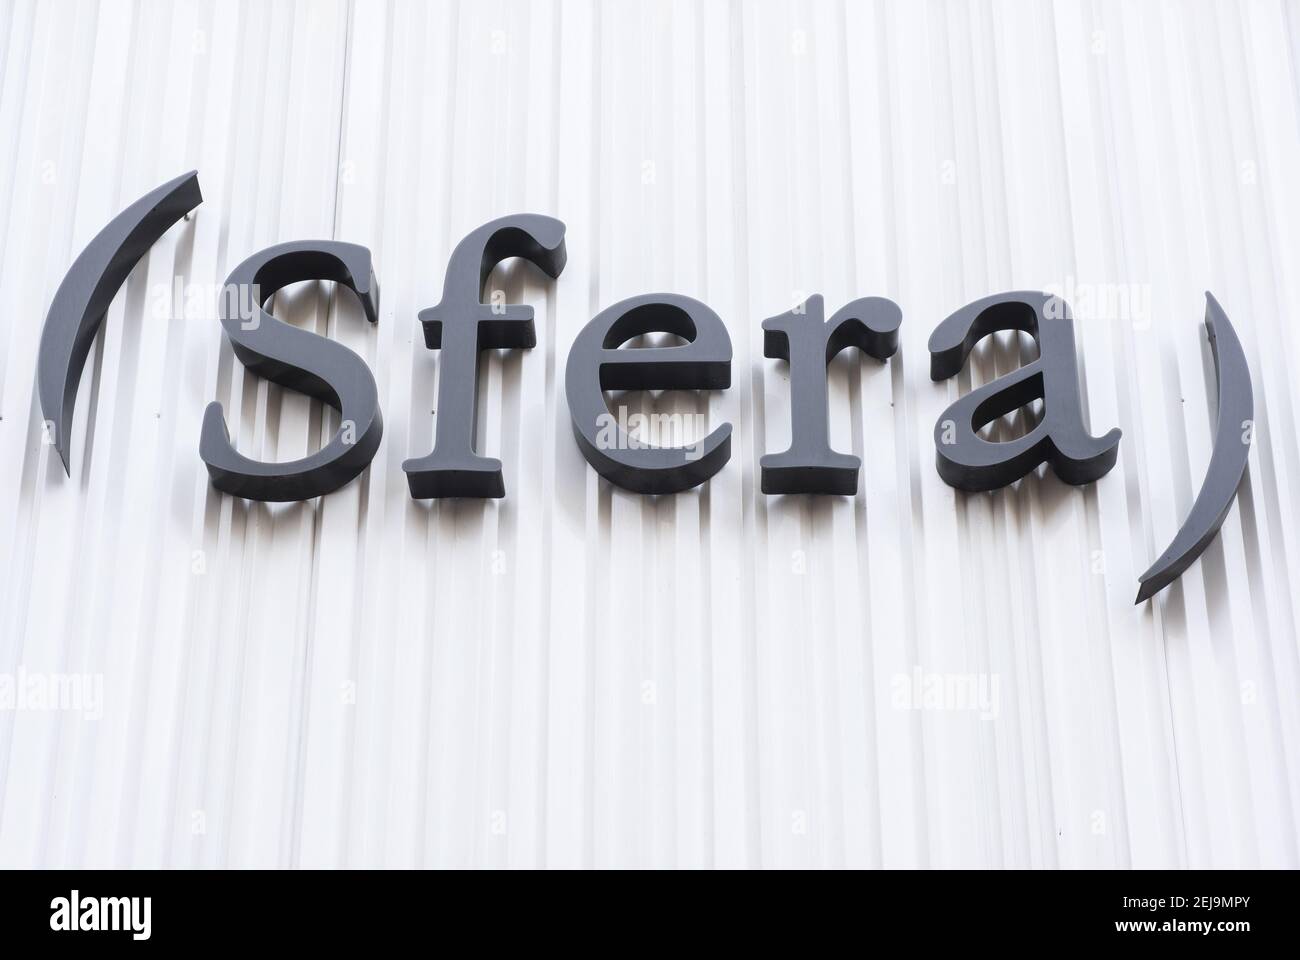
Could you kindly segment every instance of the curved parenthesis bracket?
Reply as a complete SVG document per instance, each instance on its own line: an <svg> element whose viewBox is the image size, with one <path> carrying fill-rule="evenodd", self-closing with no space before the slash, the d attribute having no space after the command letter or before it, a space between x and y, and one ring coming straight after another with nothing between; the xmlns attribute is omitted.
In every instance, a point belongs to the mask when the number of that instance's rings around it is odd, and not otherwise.
<svg viewBox="0 0 1300 960"><path fill-rule="evenodd" d="M1253 394L1249 371L1241 345L1234 329L1216 299L1207 290L1205 324L1215 363L1218 397L1218 409L1212 454L1206 476L1188 517L1169 546L1149 570L1139 578L1140 588L1135 603L1143 602L1178 578L1200 555L1217 534L1235 498L1247 465L1253 415Z"/></svg>
<svg viewBox="0 0 1300 960"><path fill-rule="evenodd" d="M130 205L101 230L76 259L59 286L49 310L41 336L38 365L38 390L42 411L65 470L70 476L69 441L78 385L87 356L113 298L139 260L171 226L203 202L196 171L191 171L162 185Z"/></svg>

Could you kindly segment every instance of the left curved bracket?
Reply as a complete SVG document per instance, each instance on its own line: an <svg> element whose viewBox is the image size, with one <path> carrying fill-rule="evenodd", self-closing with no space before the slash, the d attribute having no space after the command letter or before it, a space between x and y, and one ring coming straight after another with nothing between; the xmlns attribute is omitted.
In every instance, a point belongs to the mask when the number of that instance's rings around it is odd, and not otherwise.
<svg viewBox="0 0 1300 960"><path fill-rule="evenodd" d="M191 171L163 184L130 205L105 226L78 256L62 281L51 304L41 335L37 375L40 404L65 470L70 476L69 441L77 391L87 356L111 302L133 268L163 233L203 201L196 171Z"/></svg>
<svg viewBox="0 0 1300 960"><path fill-rule="evenodd" d="M1215 364L1218 396L1218 408L1211 458L1204 481L1189 515L1171 543L1152 566L1139 579L1140 587L1135 603L1141 603L1174 581L1195 561L1217 534L1234 501L1246 469L1250 443L1253 437L1253 390L1244 352L1234 329L1217 300L1207 290L1205 324Z"/></svg>

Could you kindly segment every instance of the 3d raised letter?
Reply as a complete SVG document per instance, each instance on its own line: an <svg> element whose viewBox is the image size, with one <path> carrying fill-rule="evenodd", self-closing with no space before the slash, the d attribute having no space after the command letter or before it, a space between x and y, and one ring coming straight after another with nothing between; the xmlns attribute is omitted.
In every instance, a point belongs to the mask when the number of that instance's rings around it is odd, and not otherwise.
<svg viewBox="0 0 1300 960"><path fill-rule="evenodd" d="M958 373L978 340L1003 329L1029 332L1038 345L1039 358L1010 373L976 389L950 405L940 418L934 430L939 475L951 486L968 491L987 491L1011 484L1045 462L1067 483L1078 485L1096 481L1116 464L1121 430L1113 429L1100 439L1091 436L1084 421L1077 374L1073 327L1068 305L1059 298L1036 290L998 294L970 303L942 321L929 338L932 380L941 381ZM1023 437L1004 442L987 441L976 434L980 427L1036 399L1043 400L1043 419Z"/></svg>
<svg viewBox="0 0 1300 960"><path fill-rule="evenodd" d="M610 414L602 394L603 390L726 389L730 384L731 343L724 324L708 306L689 297L670 294L649 294L623 300L598 314L578 335L567 360L565 386L576 440L587 460L599 474L616 485L643 494L677 493L703 483L724 467L730 456L731 423L724 423L692 446L656 447L633 438ZM617 349L629 339L653 332L672 333L690 342L682 345L658 348Z"/></svg>
<svg viewBox="0 0 1300 960"><path fill-rule="evenodd" d="M761 457L761 490L765 494L827 494L851 496L856 493L860 460L857 456L833 452L829 445L827 367L839 352L852 345L883 362L897 352L901 310L891 300L875 297L860 298L844 306L825 323L823 296L813 295L799 308L764 321L764 356L790 362L791 417L791 446L784 452Z"/></svg>
<svg viewBox="0 0 1300 960"><path fill-rule="evenodd" d="M1215 365L1218 397L1218 408L1211 458L1202 486L1184 523L1167 549L1140 578L1136 604L1146 600L1178 578L1201 554L1217 534L1233 504L1246 470L1250 443L1253 439L1253 391L1249 371L1239 339L1218 301L1206 291L1205 325Z"/></svg>
<svg viewBox="0 0 1300 960"><path fill-rule="evenodd" d="M481 302L483 287L491 271L503 260L516 256L532 262L552 278L558 278L567 260L563 222L541 215L521 214L490 221L466 236L453 251L445 276L442 302L419 313L427 348L442 350L434 449L427 456L405 460L403 466L413 498L463 497L500 498L505 495L501 461L476 455L473 448L475 428L479 351L491 349L534 347L536 339L532 306Z"/></svg>
<svg viewBox="0 0 1300 960"><path fill-rule="evenodd" d="M316 453L295 461L279 463L255 461L240 455L231 444L220 402L208 404L199 447L214 486L225 493L259 501L292 501L309 499L335 491L359 475L372 460L382 437L382 420L375 381L364 360L340 343L281 322L262 308L275 292L292 283L308 280L330 280L354 290L370 323L378 321L378 289L368 248L354 244L322 240L286 243L266 248L243 262L228 276L219 315L237 358L255 374L323 401L341 411L341 424L329 442Z"/></svg>
<svg viewBox="0 0 1300 960"><path fill-rule="evenodd" d="M42 333L38 361L38 389L42 410L54 445L69 476L69 442L77 390L86 358L113 298L139 260L165 231L203 201L196 171L191 171L156 188L126 208L101 230L76 259L59 286L49 310Z"/></svg>

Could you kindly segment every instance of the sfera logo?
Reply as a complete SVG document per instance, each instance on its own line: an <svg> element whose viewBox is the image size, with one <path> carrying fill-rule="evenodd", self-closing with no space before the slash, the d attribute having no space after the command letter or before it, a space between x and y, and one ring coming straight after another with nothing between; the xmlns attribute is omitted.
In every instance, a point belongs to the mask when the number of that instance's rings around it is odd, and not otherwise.
<svg viewBox="0 0 1300 960"><path fill-rule="evenodd" d="M331 281L353 291L371 324L379 318L379 285L368 248L334 240L301 240L267 247L242 260L219 289L219 319L236 357L253 373L334 407L341 417L333 436L315 453L290 463L252 460L235 449L219 402L207 406L198 448L216 490L258 501L301 501L332 493L364 472L380 446L383 424L375 378L362 358L337 342L279 321L264 308L275 292L300 281ZM1064 482L1078 486L1099 480L1117 464L1120 430L1093 436L1085 418L1071 310L1061 293L1023 290L995 294L962 306L935 327L928 341L931 380L943 381L960 374L977 342L1000 331L1025 332L1038 346L1036 359L961 396L942 413L933 430L938 474L949 486L974 493L1008 486L1045 464ZM635 436L626 414L610 414L603 392L626 390L726 390L731 384L732 343L720 317L703 302L674 293L651 293L623 300L602 310L579 333L566 360L564 385L575 441L591 467L612 484L641 494L675 494L707 482L731 459L731 424L724 423L690 444L654 443ZM502 462L479 455L473 447L480 352L536 346L533 308L482 297L487 278L501 261L520 257L558 281L567 262L566 225L553 217L526 213L490 220L464 237L449 256L441 302L418 313L426 348L441 351L434 449L403 462L412 498L501 498L506 492ZM827 315L821 295L763 322L763 355L788 363L791 400L791 446L760 458L761 494L856 496L861 460L830 448L827 380L830 361L850 346L885 363L897 352L904 311L888 298L861 297ZM160 186L125 209L96 236L74 262L55 294L41 335L37 381L46 432L69 476L72 416L84 364L111 300L137 262L165 231L203 202L195 171ZM1218 533L1244 476L1254 432L1252 385L1242 346L1224 310L1207 291L1205 324L1216 367L1218 407L1210 465L1192 510L1170 545L1140 579L1137 603L1147 600L1186 570ZM999 418L1037 401L1041 419L1022 436L1004 442L987 439L980 430ZM676 335L680 345L628 350L629 341L654 332Z"/></svg>
<svg viewBox="0 0 1300 960"><path fill-rule="evenodd" d="M84 897L74 888L68 897L56 897L51 902L50 930L58 932L130 932L133 940L149 940L151 935L151 897Z"/></svg>

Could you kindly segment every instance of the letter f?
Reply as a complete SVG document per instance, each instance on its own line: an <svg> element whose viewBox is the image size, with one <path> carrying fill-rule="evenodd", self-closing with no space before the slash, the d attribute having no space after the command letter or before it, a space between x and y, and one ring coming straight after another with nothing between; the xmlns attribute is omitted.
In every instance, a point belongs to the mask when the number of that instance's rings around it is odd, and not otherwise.
<svg viewBox="0 0 1300 960"><path fill-rule="evenodd" d="M529 306L482 302L482 289L489 275L499 262L514 256L529 260L552 278L558 278L566 262L565 225L557 219L533 214L520 214L493 220L470 233L454 249L447 268L442 302L419 313L427 348L442 350L434 449L428 456L406 460L403 464L413 499L452 497L502 498L505 494L501 461L476 455L473 448L475 426L479 352L486 349L531 348L536 344L533 309Z"/></svg>

